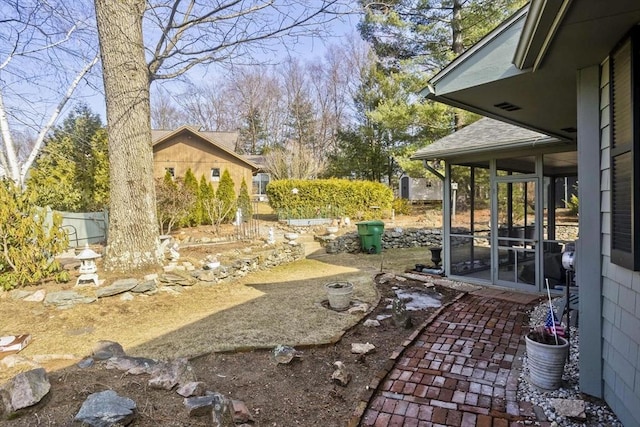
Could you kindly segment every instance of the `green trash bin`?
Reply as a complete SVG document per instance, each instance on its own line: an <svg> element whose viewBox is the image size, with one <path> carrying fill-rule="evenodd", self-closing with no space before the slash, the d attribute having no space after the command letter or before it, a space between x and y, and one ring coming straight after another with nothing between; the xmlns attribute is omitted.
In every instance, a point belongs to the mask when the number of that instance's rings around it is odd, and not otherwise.
<svg viewBox="0 0 640 427"><path fill-rule="evenodd" d="M358 230L358 234L360 238L361 246L362 251L372 254L379 254L382 250L382 236L384 229L384 221L373 220L371 221L364 221L356 223Z"/></svg>

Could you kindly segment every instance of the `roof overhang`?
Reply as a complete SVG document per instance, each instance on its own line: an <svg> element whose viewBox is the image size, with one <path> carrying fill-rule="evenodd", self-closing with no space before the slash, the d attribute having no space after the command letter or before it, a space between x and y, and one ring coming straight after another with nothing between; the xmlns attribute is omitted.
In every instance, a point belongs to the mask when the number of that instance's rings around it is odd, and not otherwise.
<svg viewBox="0 0 640 427"><path fill-rule="evenodd" d="M530 4L512 16L473 47L460 56L434 77L421 94L430 99L530 129L564 140L577 140L577 76L580 69L600 65L615 45L640 19L640 0L617 0L613 2L598 0L532 0Z"/></svg>

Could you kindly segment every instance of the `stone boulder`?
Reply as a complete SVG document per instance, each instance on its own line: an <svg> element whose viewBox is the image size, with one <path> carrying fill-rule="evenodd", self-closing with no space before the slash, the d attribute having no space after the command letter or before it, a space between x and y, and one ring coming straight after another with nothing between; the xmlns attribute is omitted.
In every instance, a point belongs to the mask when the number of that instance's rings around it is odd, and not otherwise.
<svg viewBox="0 0 640 427"><path fill-rule="evenodd" d="M106 369L115 369L126 372L127 374L136 375L142 374L144 373L151 374L157 370L159 366L159 362L155 361L156 360L140 357L120 356L116 356L108 359L105 366Z"/></svg>
<svg viewBox="0 0 640 427"><path fill-rule="evenodd" d="M119 396L114 390L107 390L89 395L82 405L79 412L75 415L75 420L89 425L95 427L110 427L116 425L127 425L131 423L135 417L136 413L136 403L132 400L128 398Z"/></svg>
<svg viewBox="0 0 640 427"><path fill-rule="evenodd" d="M6 412L11 414L18 410L32 406L40 402L43 397L47 395L51 387L44 368L38 368L18 374L6 383L0 389L0 396Z"/></svg>
<svg viewBox="0 0 640 427"><path fill-rule="evenodd" d="M107 340L101 340L96 343L93 350L92 355L95 360L105 360L109 359L113 357L125 356L125 352L123 348L119 343Z"/></svg>
<svg viewBox="0 0 640 427"><path fill-rule="evenodd" d="M208 414L211 416L211 425L215 427L231 427L235 426L234 415L235 411L234 406L230 399L219 393L215 392L209 392L206 396L191 397L184 399L184 404L190 416L195 417L204 416ZM242 414L242 419L246 418Z"/></svg>
<svg viewBox="0 0 640 427"><path fill-rule="evenodd" d="M196 381L195 372L194 374L193 369L186 358L179 358L172 361L160 364L154 371L148 383L151 388L160 389L171 390L177 385L181 385Z"/></svg>

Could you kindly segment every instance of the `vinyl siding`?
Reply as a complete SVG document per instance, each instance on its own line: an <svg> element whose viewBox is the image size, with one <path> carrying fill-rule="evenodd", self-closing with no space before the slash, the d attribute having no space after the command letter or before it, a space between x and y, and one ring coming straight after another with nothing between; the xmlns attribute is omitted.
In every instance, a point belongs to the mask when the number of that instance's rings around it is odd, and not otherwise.
<svg viewBox="0 0 640 427"><path fill-rule="evenodd" d="M609 100L609 64L607 60L602 67L600 90L601 94L600 108L601 112L600 134L601 162L601 204L602 272L603 276L602 287L602 321L604 398L625 426L640 426L640 362L640 274L610 263L610 176Z"/></svg>

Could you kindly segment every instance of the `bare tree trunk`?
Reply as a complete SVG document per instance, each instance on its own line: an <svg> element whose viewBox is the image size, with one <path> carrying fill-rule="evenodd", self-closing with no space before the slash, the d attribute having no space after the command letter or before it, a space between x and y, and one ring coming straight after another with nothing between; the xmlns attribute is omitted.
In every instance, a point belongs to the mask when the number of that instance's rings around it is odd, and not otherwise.
<svg viewBox="0 0 640 427"><path fill-rule="evenodd" d="M107 270L128 271L161 264L163 256L160 250L153 176L153 156L151 143L150 106L149 92L150 80L144 52L142 28L142 19L146 4L146 0L95 0L95 5L101 51L107 110L107 121L109 136L110 184L110 214L105 266Z"/></svg>

